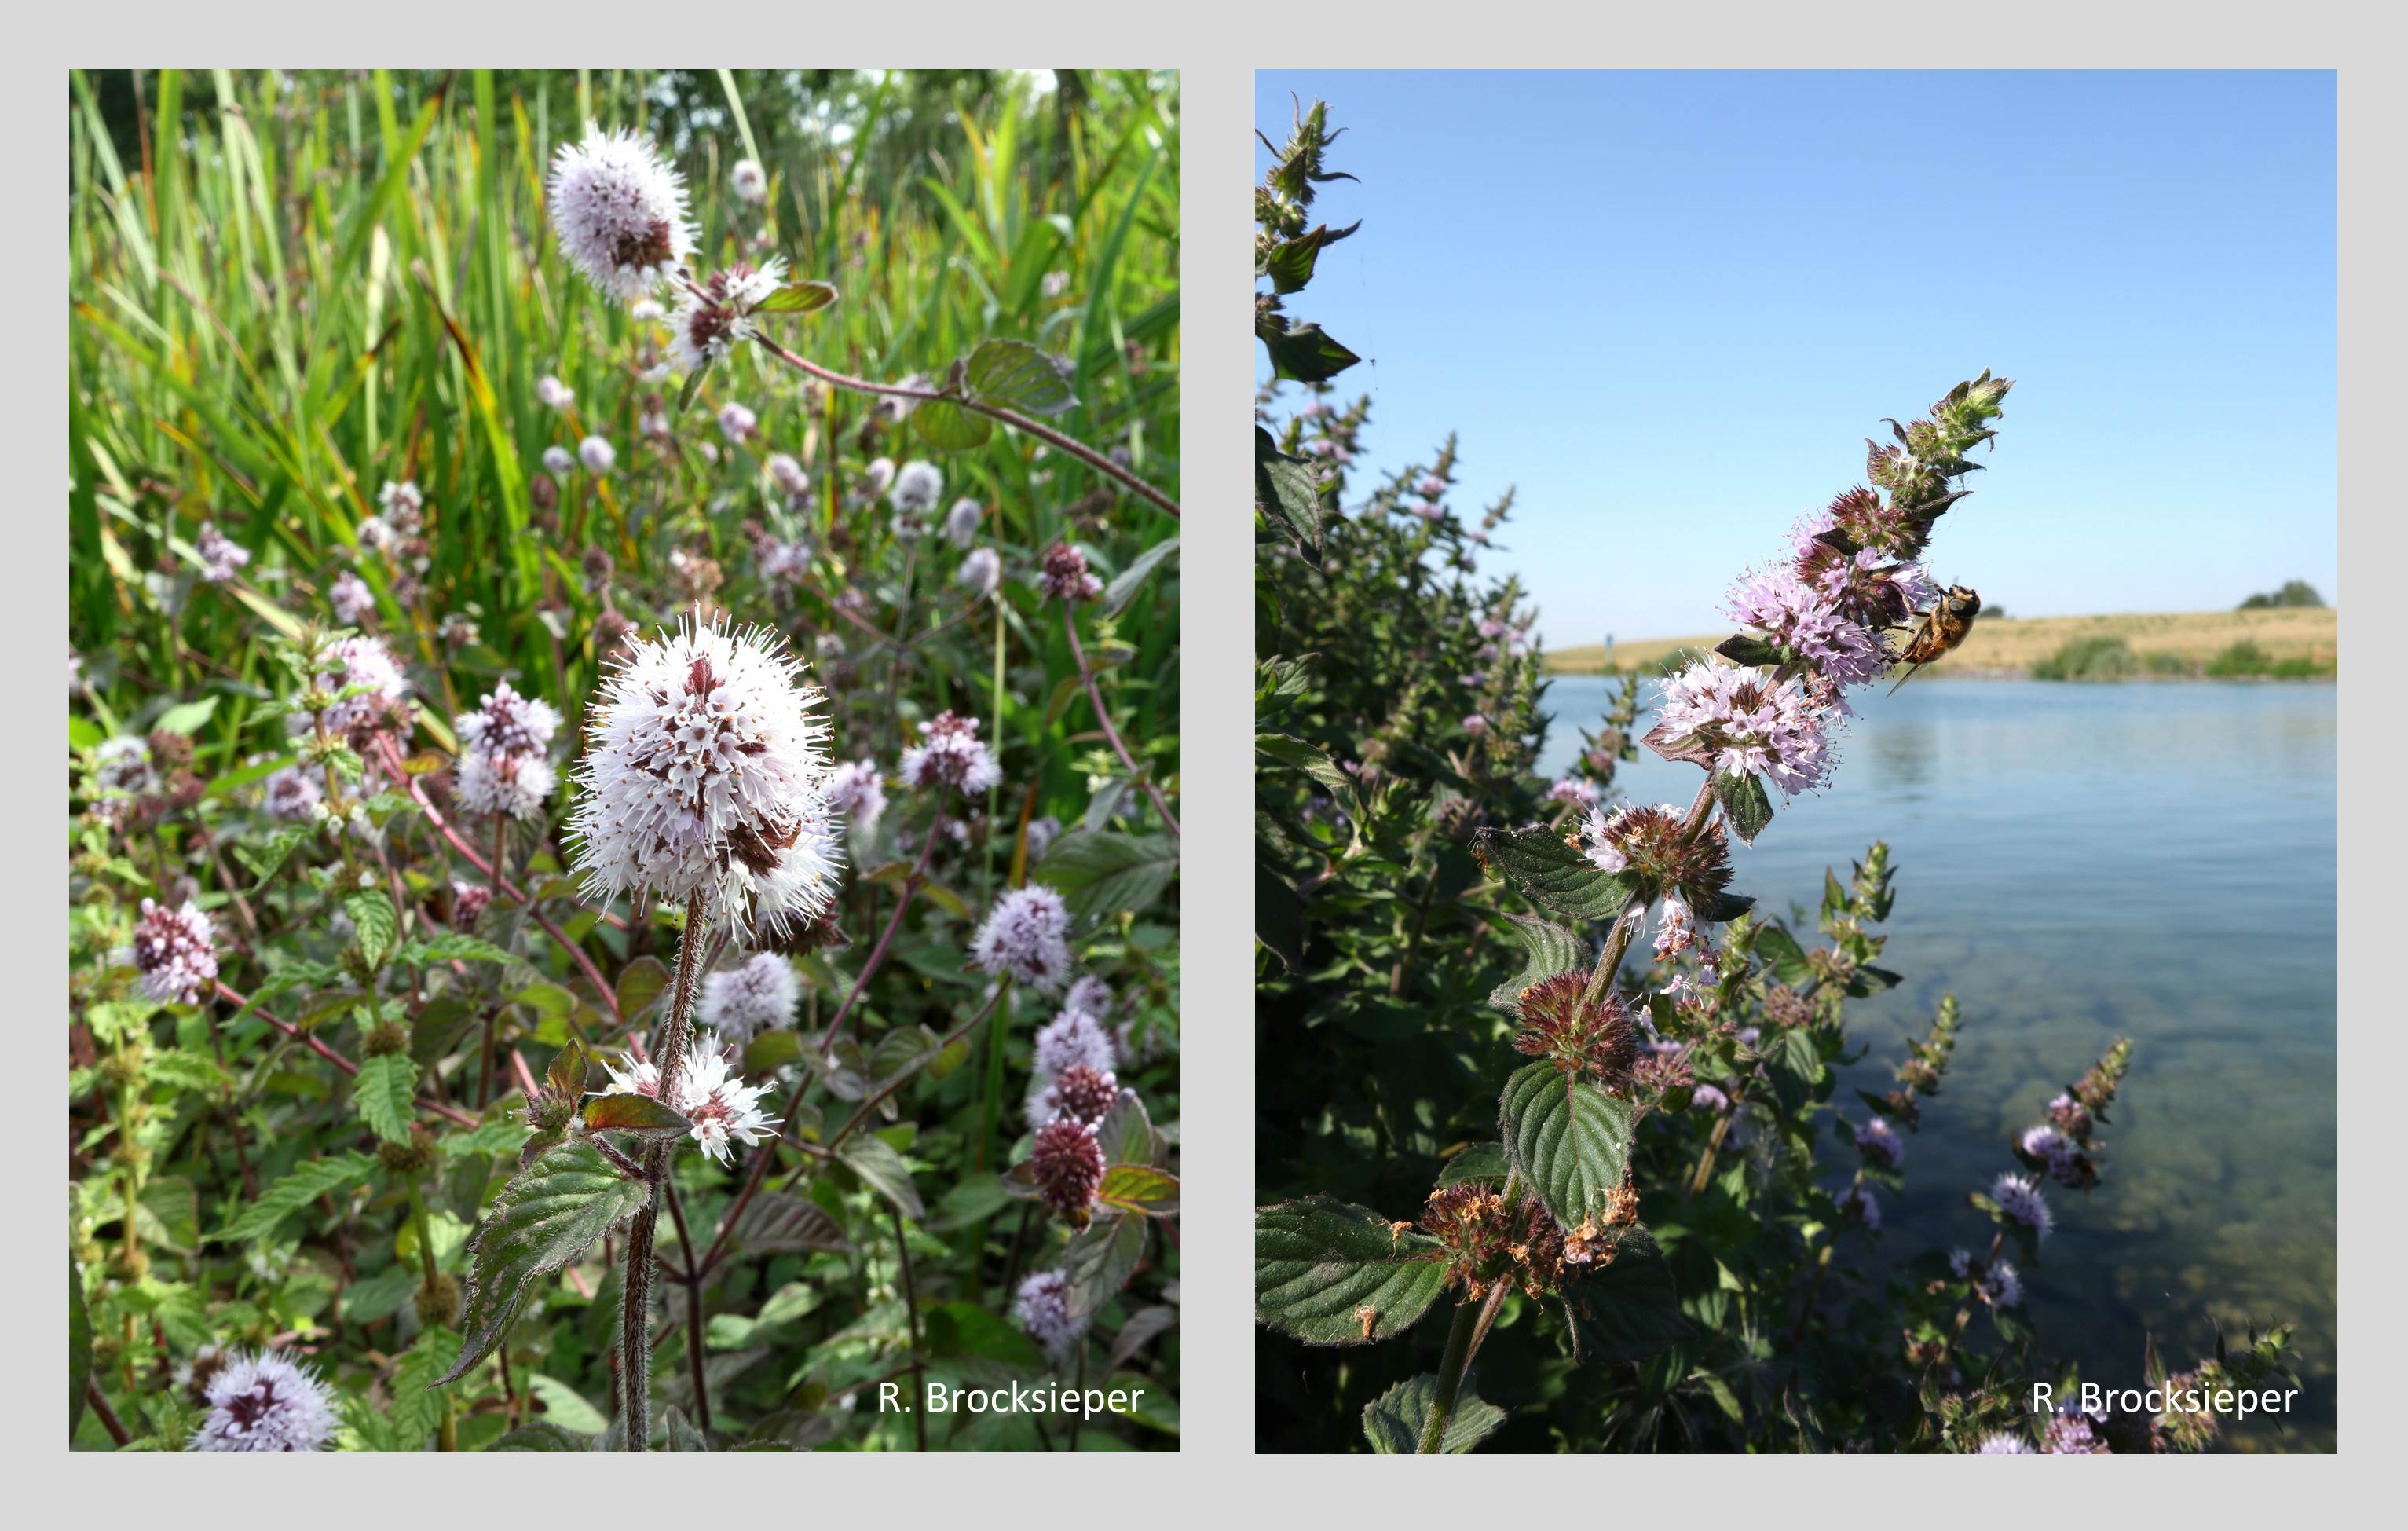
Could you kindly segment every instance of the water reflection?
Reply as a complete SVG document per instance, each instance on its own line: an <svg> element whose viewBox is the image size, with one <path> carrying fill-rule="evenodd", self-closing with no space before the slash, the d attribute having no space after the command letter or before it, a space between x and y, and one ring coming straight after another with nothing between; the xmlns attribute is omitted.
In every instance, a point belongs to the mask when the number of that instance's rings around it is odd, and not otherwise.
<svg viewBox="0 0 2408 1531"><path fill-rule="evenodd" d="M1847 1085L1878 1083L1945 990L1959 994L1967 1026L1943 1095L1928 1114L1886 1257L1975 1238L1978 1222L1962 1196L2008 1165L2007 1142L2117 1034L2134 1036L2138 1052L2111 1130L2108 1182L2089 1196L2059 1198L2060 1228L2028 1283L2045 1349L2103 1382L2136 1380L2145 1334L2176 1359L2208 1352L2215 1327L2291 1319L2308 1383L2291 1436L2253 1435L2254 1443L2329 1446L2334 1414L2336 692L2330 685L2184 683L2092 686L1916 680L1893 697L1868 696L1832 787L1783 810L1753 850L1739 851L1739 886L1776 910L1816 902L1826 864L1841 869L1875 836L1890 840L1899 870L1887 965L1908 975L1898 990L1857 1007L1856 1036L1874 1050ZM1557 719L1541 766L1563 771L1608 700L1602 680L1576 677L1553 683L1545 706ZM1696 769L1648 758L1626 769L1621 784L1634 799L1688 801Z"/></svg>

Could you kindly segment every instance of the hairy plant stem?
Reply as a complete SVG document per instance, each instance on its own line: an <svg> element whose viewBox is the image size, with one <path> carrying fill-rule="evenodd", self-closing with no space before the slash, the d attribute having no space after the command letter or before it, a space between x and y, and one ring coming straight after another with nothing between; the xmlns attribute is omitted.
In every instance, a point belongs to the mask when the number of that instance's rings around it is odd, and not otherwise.
<svg viewBox="0 0 2408 1531"><path fill-rule="evenodd" d="M408 790L430 823L466 860L528 912L529 916L563 949L597 991L600 1001L619 1025L624 1025L614 988L606 981L591 958L558 925L536 907L534 900L502 875L498 866L489 866L452 827L428 797L417 779L407 772L389 740L381 741L386 770ZM620 928L627 928L628 921L606 909L601 920Z"/></svg>
<svg viewBox="0 0 2408 1531"><path fill-rule="evenodd" d="M1107 456L1012 409L967 397L958 397L935 390L876 383L823 367L756 334L754 343L787 365L833 386L857 392L924 401L943 401L1001 422L1068 453L1091 468L1112 479L1176 518L1182 516L1178 503L1132 472L1114 464ZM686 285L700 293L690 280Z"/></svg>
<svg viewBox="0 0 2408 1531"><path fill-rule="evenodd" d="M923 881L943 818L941 812L934 815L914 866L907 876L894 911L856 978L836 1017L831 1022L824 1047L824 1059L832 1060L847 1022L872 976L879 969L906 912ZM793 1120L794 1105L789 1105L788 1123ZM797 1105L800 1099L799 1092L794 1099Z"/></svg>
<svg viewBox="0 0 2408 1531"><path fill-rule="evenodd" d="M630 1222L626 1246L620 1346L621 1409L624 1451L642 1452L649 1449L651 1343L647 1328L653 1275L655 1233L673 1144L648 1144L641 1163L651 1195ZM659 1099L673 1103L683 1066L701 953L709 934L703 894L697 890L688 900L670 1008L657 1053Z"/></svg>
<svg viewBox="0 0 2408 1531"><path fill-rule="evenodd" d="M873 1094L865 1098L852 1115L824 1145L807 1151L824 1157L831 1156L880 1106L954 1042L964 1039L993 1013L1005 989L1000 985L971 1020L939 1040L937 1047L924 1051ZM698 1268L706 1278L724 1257L737 1220L766 1180L778 1142L794 1123L794 1109L781 1127L780 1138L763 1146L754 1156L752 1172L721 1219L718 1234Z"/></svg>
<svg viewBox="0 0 2408 1531"><path fill-rule="evenodd" d="M420 1253L424 1292L433 1293L440 1276L433 1247L430 1220L422 1189L420 1175L413 1171L408 1178L408 1203ZM446 1452L457 1452L456 1422L450 1392L440 1391L439 1450Z"/></svg>
<svg viewBox="0 0 2408 1531"><path fill-rule="evenodd" d="M357 1076L359 1066L328 1047L312 1034L280 1019L261 1007L250 1007L251 1013L289 1037L301 1042L323 1059L333 1064L348 1076ZM460 1126L475 1126L478 1119L466 1112L438 1101L421 1096L414 1104ZM251 1004L245 996L218 980L214 985L218 997L241 1009Z"/></svg>
<svg viewBox="0 0 2408 1531"><path fill-rule="evenodd" d="M1180 825L1156 784L1142 773L1111 719L1080 641L1075 616L1070 602L1063 602L1064 623L1079 674L1104 735L1133 779L1139 780L1174 837L1180 837Z"/></svg>
<svg viewBox="0 0 2408 1531"><path fill-rule="evenodd" d="M1458 1402L1463 1379L1501 1303L1509 1284L1500 1276L1484 1300L1477 1303L1468 1299L1456 1309L1439 1370L1437 1388L1416 1448L1417 1454L1439 1454Z"/></svg>
<svg viewBox="0 0 2408 1531"><path fill-rule="evenodd" d="M907 1229L899 1209L890 1201L888 1207L897 1246L900 1271L899 1280L907 1309L913 1393L911 1412L916 1450L924 1453L928 1449L925 1411L925 1376L920 1317Z"/></svg>

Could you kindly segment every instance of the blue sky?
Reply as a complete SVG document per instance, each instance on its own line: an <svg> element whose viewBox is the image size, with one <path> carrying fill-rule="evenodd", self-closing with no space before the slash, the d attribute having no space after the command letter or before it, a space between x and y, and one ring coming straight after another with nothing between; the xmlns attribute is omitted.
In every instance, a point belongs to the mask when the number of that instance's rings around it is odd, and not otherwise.
<svg viewBox="0 0 2408 1531"><path fill-rule="evenodd" d="M1361 179L1325 185L1314 216L1364 229L1322 255L1315 282L1291 304L1368 359L1338 382L1373 400L1367 468L1426 461L1450 428L1458 431L1465 507L1518 486L1517 510L1489 565L1519 571L1540 605L1550 645L1707 632L1731 576L1770 554L1792 518L1862 479L1864 441L1985 365L2019 380L1977 492L1939 524L1933 570L2019 615L2224 608L2293 577L2336 600L2335 88L2329 73L1448 73L1275 71L1257 75L1258 125L1283 143L1296 95L1328 98L1340 137L1328 163Z"/></svg>

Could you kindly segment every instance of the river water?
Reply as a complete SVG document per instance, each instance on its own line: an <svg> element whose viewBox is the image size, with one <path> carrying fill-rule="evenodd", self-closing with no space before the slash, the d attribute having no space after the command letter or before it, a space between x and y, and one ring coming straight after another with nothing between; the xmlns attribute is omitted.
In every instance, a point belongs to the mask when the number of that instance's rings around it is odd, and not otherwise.
<svg viewBox="0 0 2408 1531"><path fill-rule="evenodd" d="M2234 1443L2259 1449L2331 1449L2336 1413L2336 687L2319 684L2210 682L2102 684L1917 680L1888 698L1868 694L1829 788L1782 808L1754 849L1737 848L1735 888L1810 931L1827 863L1842 875L1875 837L1890 842L1898 894L1884 965L1906 975L1899 989L1852 1006L1852 1038L1873 1052L1844 1083L1878 1089L1945 991L1958 994L1964 1025L1942 1095L1929 1102L1907 1159L1907 1194L1885 1205L1885 1257L1987 1237L1963 1195L2014 1165L2007 1142L2119 1035L2135 1039L2135 1059L2107 1128L2101 1186L2086 1194L2050 1189L2057 1224L2026 1286L2040 1357L2071 1360L2103 1386L2139 1385L2147 1336L2177 1369L2250 1322L2290 1321L2304 1390L2286 1429L2244 1431ZM1607 704L1602 679L1567 676L1550 684L1542 708L1555 716L1541 770L1560 774ZM1689 802L1698 771L1646 755L1616 780L1632 800Z"/></svg>

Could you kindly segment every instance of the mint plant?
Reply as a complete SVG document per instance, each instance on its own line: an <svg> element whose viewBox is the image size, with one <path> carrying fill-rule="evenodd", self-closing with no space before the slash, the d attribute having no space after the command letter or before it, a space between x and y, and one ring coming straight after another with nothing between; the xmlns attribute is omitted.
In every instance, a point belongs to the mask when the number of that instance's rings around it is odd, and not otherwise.
<svg viewBox="0 0 2408 1531"><path fill-rule="evenodd" d="M1314 271L1305 215L1335 135L1316 102L1257 190L1258 325L1274 378L1258 400L1257 942L1258 1166L1270 1200L1256 1212L1255 1282L1263 1444L1433 1453L1477 1448L2153 1450L2204 1444L2196 1420L2028 1413L2026 1383L2070 1380L2042 1360L2022 1293L2057 1215L2051 1198L2095 1188L2104 1169L2108 1113L2131 1050L2119 1040L2011 1145L1939 1249L1900 1259L1883 1216L1965 1024L1950 994L1884 1093L1844 1091L1851 1005L1898 983L1885 951L1896 869L1883 842L1827 883L1812 927L1765 915L1737 886L1732 851L1770 830L1778 808L1835 781L1853 702L1898 661L1897 634L1939 597L1924 561L1941 519L1960 502L2012 384L1984 372L1868 448L1867 480L1796 523L1770 560L1734 579L1724 611L1742 630L1645 687L1627 678L1564 779L1545 782L1532 769L1551 722L1519 585L1478 566L1511 514L1511 496L1469 516L1452 505L1458 446L1356 487L1369 406L1296 368L1287 310ZM1641 745L1701 773L1687 805L1620 801L1613 773ZM2209 1363L2221 1376L2282 1374L2284 1331ZM1286 379L1305 383L1301 406L1283 410Z"/></svg>
<svg viewBox="0 0 2408 1531"><path fill-rule="evenodd" d="M131 76L153 106L122 148L102 100L129 76L73 76L69 1030L71 1440L88 1451L1093 1450L1175 1446L1178 1429L1178 584L1175 78L1081 74L1052 96L1020 75L851 75L224 74ZM940 1402L964 1388L1050 1402L979 1411Z"/></svg>

